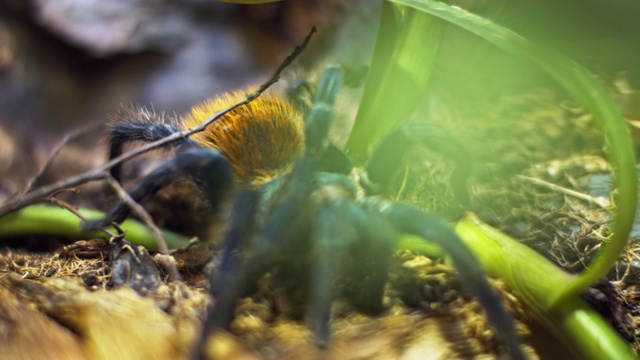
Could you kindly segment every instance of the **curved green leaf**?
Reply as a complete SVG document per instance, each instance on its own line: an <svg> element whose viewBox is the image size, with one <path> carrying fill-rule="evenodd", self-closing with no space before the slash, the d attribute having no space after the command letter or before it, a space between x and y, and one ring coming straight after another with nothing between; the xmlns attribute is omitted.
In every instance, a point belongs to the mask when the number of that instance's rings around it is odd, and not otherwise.
<svg viewBox="0 0 640 360"><path fill-rule="evenodd" d="M615 208L613 212L614 223L611 227L612 234L609 240L603 244L586 270L568 284L566 288L557 288L550 296L552 305L571 295L577 295L606 275L613 265L618 260L626 245L636 211L637 184L633 146L622 115L604 85L587 70L583 67L551 49L535 44L506 28L464 10L431 0L388 0L394 3L404 5L438 17L467 30L481 37L513 55L530 59L537 64L561 85L592 114L603 133L607 144L616 181L616 189L613 193Z"/></svg>

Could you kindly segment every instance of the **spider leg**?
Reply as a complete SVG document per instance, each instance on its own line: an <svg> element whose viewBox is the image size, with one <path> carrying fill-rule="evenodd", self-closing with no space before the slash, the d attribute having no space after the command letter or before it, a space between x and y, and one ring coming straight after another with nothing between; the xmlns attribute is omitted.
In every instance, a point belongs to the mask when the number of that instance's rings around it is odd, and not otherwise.
<svg viewBox="0 0 640 360"><path fill-rule="evenodd" d="M324 77L320 89L325 92L317 95L319 100L314 106L306 119L306 153L296 164L285 182L281 184L273 196L262 230L258 235L259 241L252 257L252 261L240 266L235 266L225 274L224 267L217 271L214 279L227 277L236 284L229 289L219 287L222 292L218 296L211 316L219 320L213 320L212 327L227 328L232 319L233 309L237 300L241 296L247 287L255 283L281 259L282 253L286 253L308 230L309 219L308 208L309 197L313 189L312 184L314 173L317 168L317 155L322 154L328 143L326 139L331 118L331 109L339 84L341 74L336 67ZM226 238L225 244L233 239Z"/></svg>
<svg viewBox="0 0 640 360"><path fill-rule="evenodd" d="M452 229L435 215L410 205L398 204L389 204L384 207L384 212L399 231L416 235L436 242L447 251L460 275L460 280L464 287L476 297L486 312L489 320L498 335L502 340L512 359L527 359L521 348L513 318L507 313L497 293L491 287L478 260Z"/></svg>
<svg viewBox="0 0 640 360"><path fill-rule="evenodd" d="M135 141L151 142L160 140L170 135L180 131L180 130L171 124L163 123L156 123L140 121L127 120L115 125L111 128L109 144L110 149L109 156L109 161L121 155L123 150L124 145L128 142ZM117 164L111 168L110 173L116 180L120 181L122 169L121 164ZM174 146L195 145L195 142L189 138L184 138L170 145Z"/></svg>
<svg viewBox="0 0 640 360"><path fill-rule="evenodd" d="M254 233L260 200L258 195L265 189L251 190L246 190L239 195L234 206L230 229L223 241L223 255L220 265L214 272L212 276L212 291L215 299L215 303L208 316L205 332L210 333L217 329L227 329L233 319L235 305L238 299L243 296L247 289L255 283L278 262L282 253L287 251L291 244L299 240L307 220L303 212L310 188L310 181L302 182L294 181L274 210L268 214L264 225L257 235L259 241L251 256L251 262L244 261L243 253L249 246L248 240L252 237ZM304 160L293 170L298 172L298 177L310 176L310 172Z"/></svg>
<svg viewBox="0 0 640 360"><path fill-rule="evenodd" d="M356 217L364 214L357 214L359 210L346 201L336 201L329 204L323 204L319 205L314 217L314 227L311 237L314 259L312 266L312 276L310 280L311 287L310 291L311 303L309 312L310 326L315 338L315 342L318 347L323 348L327 346L330 332L329 325L331 305L333 298L335 272L340 250L356 240L358 235L347 219Z"/></svg>
<svg viewBox="0 0 640 360"><path fill-rule="evenodd" d="M452 159L455 163L455 167L451 176L451 185L457 200L462 204L466 204L470 201L466 185L467 179L471 171L472 163L471 156L464 146L453 137L438 126L424 123L405 123L392 130L375 148L366 169L369 179L375 184L380 185L384 188L388 188L394 175L394 170L398 168L399 160L411 149L418 145L423 145Z"/></svg>
<svg viewBox="0 0 640 360"><path fill-rule="evenodd" d="M317 92L314 99L314 104L305 120L306 125L305 138L307 152L307 156L312 156L320 158L330 144L328 137L330 124L333 116L332 112L336 97L342 81L342 70L336 66L328 66L320 80Z"/></svg>
<svg viewBox="0 0 640 360"><path fill-rule="evenodd" d="M377 211L371 209L365 208L365 215L367 219L364 227L360 229L360 238L366 241L366 247L359 246L355 253L358 257L354 260L360 264L366 264L367 266L358 267L354 273L353 279L360 283L356 294L346 294L354 303L358 309L369 314L375 314L380 313L383 309L383 298L384 288L387 281L392 257L394 253L393 249L394 241L398 236L393 226L388 220Z"/></svg>
<svg viewBox="0 0 640 360"><path fill-rule="evenodd" d="M203 192L205 197L213 206L220 205L226 197L232 193L234 184L233 174L229 165L218 150L193 147L179 153L173 158L165 162L141 180L130 192L131 198L137 202L147 199L164 187L185 175L189 175ZM107 215L103 220L88 221L83 224L82 229L94 229L109 225L114 222L119 223L125 220L131 211L125 201L120 201Z"/></svg>
<svg viewBox="0 0 640 360"><path fill-rule="evenodd" d="M334 260L336 241L346 241L345 237L349 237L353 234L349 232L343 232L344 228L336 229L334 216L337 209L333 209L333 207L323 207L316 213L315 225L311 240L314 244L315 260L312 265L311 291L310 320L310 326L314 336L316 345L321 348L327 347L330 331L329 324L331 303L333 299L333 281L335 270Z"/></svg>
<svg viewBox="0 0 640 360"><path fill-rule="evenodd" d="M338 198L317 206L311 237L314 260L312 267L311 287L310 291L311 303L309 314L311 326L317 346L323 348L328 345L330 333L329 325L331 305L334 295L336 272L339 265L344 263L340 258L351 250L351 257L345 261L368 266L356 267L357 272L350 276L351 281L358 282L354 293L346 294L349 299L354 301L357 308L368 313L376 313L382 311L382 296L392 253L391 249L393 236L391 225L378 213L364 210L352 201L338 196ZM358 242L366 238L368 246L364 249ZM348 287L342 291L349 292Z"/></svg>
<svg viewBox="0 0 640 360"><path fill-rule="evenodd" d="M224 238L221 262L211 276L210 291L215 301L209 311L202 330L199 341L194 350L194 359L204 359L207 340L212 333L219 329L226 329L233 319L234 311L237 299L245 292L246 277L242 252L247 246L249 241L255 233L255 219L258 207L259 193L255 190L245 190L237 198L233 208L230 228Z"/></svg>
<svg viewBox="0 0 640 360"><path fill-rule="evenodd" d="M248 246L245 241L240 240L240 234L245 238L244 226L256 213L256 202L242 198L250 195L242 195L237 199L231 229L224 240L224 254L220 267L214 272L212 279L215 295L215 303L209 314L203 336L203 340L216 329L227 329L232 320L236 302L244 293L248 287L255 283L289 253L309 231L309 201L313 188L313 179L319 163L318 159L329 145L327 136L332 115L331 111L339 85L341 74L339 68L330 68L323 77L315 104L306 118L306 151L303 157L298 160L291 172L283 182L279 179L265 185L257 191L268 194L268 203L263 205L267 207L264 223L257 235L258 242L251 256L251 261L244 261L239 252ZM196 359L202 358L204 344L195 354ZM274 191L270 186L277 186Z"/></svg>
<svg viewBox="0 0 640 360"><path fill-rule="evenodd" d="M275 209L266 219L256 255L269 260L273 263L278 256L279 244L287 244L298 239L307 230L308 218L308 201L313 189L314 174L318 168L319 160L329 145L328 138L329 126L332 119L332 110L342 77L341 70L337 67L327 67L321 79L312 109L305 119L305 143L306 151L303 157L299 159L293 169L272 200L272 208ZM256 269L257 274L262 272Z"/></svg>

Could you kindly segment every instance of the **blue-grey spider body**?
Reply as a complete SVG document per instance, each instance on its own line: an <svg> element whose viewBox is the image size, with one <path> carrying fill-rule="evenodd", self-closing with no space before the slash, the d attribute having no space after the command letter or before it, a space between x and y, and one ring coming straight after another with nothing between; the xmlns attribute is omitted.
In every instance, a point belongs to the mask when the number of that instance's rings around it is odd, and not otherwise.
<svg viewBox="0 0 640 360"><path fill-rule="evenodd" d="M219 329L226 329L232 322L237 301L251 291L265 274L281 272L302 259L306 259L306 265L294 268L309 296L308 319L318 346L326 347L330 339L330 310L333 299L339 296L347 297L361 312L377 313L383 310L382 296L395 241L402 232L438 243L448 253L460 274L460 280L466 290L478 298L510 356L516 359L524 359L515 330L514 321L504 308L498 296L489 284L478 261L448 225L437 216L417 207L388 200L379 194L388 184L387 173L404 153L416 143L428 146L454 160L457 166L452 175L452 187L457 198L462 204L468 200L465 186L470 157L453 138L434 127L422 124L407 124L396 129L376 147L367 166L362 169L354 168L346 155L330 142L328 134L332 119L332 108L341 83L342 71L336 67L329 67L321 78L313 105L304 119L304 144L287 171L273 180L256 185L246 181L237 181L238 166L218 142L213 148L194 138L184 139L175 157L144 178L130 193L135 200L144 199L180 176L189 175L212 204L220 204L228 195L235 199L228 230L222 242L219 264L211 276L211 287L215 305L210 309L194 358L203 358L206 341L211 333ZM114 129L112 140L112 157L120 151L122 142L132 140L149 140L164 136L164 132L141 134L149 128L125 123ZM360 284L356 290L342 287L340 294L334 285L338 276L345 276L340 261L346 254L350 260L352 273L345 275ZM114 207L103 223L122 221L128 214L128 207L123 203ZM264 141L279 139L257 134ZM267 154L252 154L259 157Z"/></svg>

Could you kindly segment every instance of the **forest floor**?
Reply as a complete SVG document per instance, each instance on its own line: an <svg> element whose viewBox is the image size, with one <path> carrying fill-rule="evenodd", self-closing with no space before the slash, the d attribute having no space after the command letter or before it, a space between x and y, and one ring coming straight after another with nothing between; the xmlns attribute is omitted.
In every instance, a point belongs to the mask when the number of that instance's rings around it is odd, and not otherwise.
<svg viewBox="0 0 640 360"><path fill-rule="evenodd" d="M75 242L46 236L14 239L0 251L0 347L8 358L123 359L157 358L176 359L189 357L211 300L207 275L215 265L215 246L204 245L180 251L169 258L180 271L181 281L168 281L166 256L111 243L103 239L85 239ZM462 209L452 204L447 182L447 161L437 160L438 156L424 160L424 152L413 155L401 198L420 204L454 221L465 211L473 211L484 221L517 238L570 272L580 272L604 239L611 178L600 138L589 116L549 91L542 90L506 99L500 106L469 112L458 108L449 118L465 120L465 128L448 121L439 125L465 139L477 162L469 183L472 199L470 207ZM366 315L340 297L333 304L330 345L324 351L317 348L304 317L308 300L300 289L281 287L270 275L264 277L252 294L239 302L229 332L218 332L209 342L208 352L218 358L265 358L292 359L318 357L337 359L368 358L424 358L494 358L499 352L499 344L478 303L461 290L455 269L438 260L400 250L394 257L383 297L383 313ZM640 269L637 265L637 238L640 234L634 230L628 251L607 279L585 296L636 350L640 348L638 332ZM534 358L576 357L543 328L535 318L499 280L492 280L516 320L527 353ZM129 286L114 287L114 266L121 270L126 265Z"/></svg>

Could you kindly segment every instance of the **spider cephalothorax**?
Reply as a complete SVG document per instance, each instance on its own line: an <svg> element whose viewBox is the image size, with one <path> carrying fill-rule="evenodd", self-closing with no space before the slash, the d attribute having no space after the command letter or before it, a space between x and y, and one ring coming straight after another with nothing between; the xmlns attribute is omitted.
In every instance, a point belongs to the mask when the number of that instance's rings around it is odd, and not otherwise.
<svg viewBox="0 0 640 360"><path fill-rule="evenodd" d="M229 194L236 194L228 231L223 240L219 263L210 280L215 305L210 311L197 354L202 355L203 345L211 331L230 326L237 300L246 295L265 274L294 270L309 295L308 317L318 345L325 346L329 340L329 323L331 303L336 296L347 297L360 311L377 312L382 310L382 294L395 241L400 233L409 233L436 242L449 254L455 266L459 269L461 282L483 305L491 322L513 358L523 358L516 335L513 320L503 308L499 298L489 285L477 260L449 226L435 215L414 206L403 204L376 196L376 189L385 188L386 171L411 144L418 143L432 147L455 161L457 166L452 183L457 198L466 201L464 185L468 168L468 155L456 140L442 131L429 131L431 127L421 124L404 125L396 130L373 152L369 164L363 169L354 168L345 154L332 145L328 136L332 118L332 107L342 79L342 71L336 67L329 67L321 78L313 105L304 120L304 136L297 132L297 126L288 134L304 140L304 146L294 146L290 165L277 165L278 170L292 166L290 171L275 179L258 186L243 186L238 190L235 183L250 184L247 180L234 181L234 175L251 174L252 170L238 170L247 164L233 164L242 156L228 155L224 151L239 150L241 139L226 150L222 142L236 139L232 129L220 122L218 130L210 130L194 137L183 139L175 156L143 179L131 192L132 199L140 200L181 176L188 175L202 190L208 200L216 205ZM151 140L161 136L161 130L146 138L140 134L147 130L132 121L113 127L111 155L127 140ZM274 137L260 134L251 140L259 149L250 148L249 165L255 166L252 156L267 157L272 144L261 142L278 141ZM111 211L104 222L121 221L128 215L128 207L122 202ZM356 291L343 287L338 292L333 284L338 275L360 283ZM244 121L252 121L250 106L238 113L230 112L229 117L243 117ZM192 113L193 118L199 117L198 113L218 110L210 104L198 107ZM348 258L350 273L345 275L340 259ZM158 129L178 130L161 124ZM265 110L256 108L252 108L262 116ZM307 262L296 268L301 259Z"/></svg>

